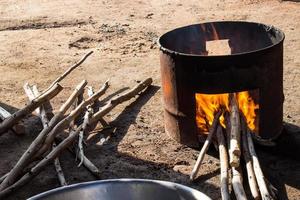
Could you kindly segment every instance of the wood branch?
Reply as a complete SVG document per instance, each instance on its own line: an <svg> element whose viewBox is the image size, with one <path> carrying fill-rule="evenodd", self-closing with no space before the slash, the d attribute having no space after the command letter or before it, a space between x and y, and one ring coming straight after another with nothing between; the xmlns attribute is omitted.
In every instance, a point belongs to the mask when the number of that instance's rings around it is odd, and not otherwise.
<svg viewBox="0 0 300 200"><path fill-rule="evenodd" d="M86 81L82 81L76 88L74 91L67 100L61 107L58 112L50 121L48 125L44 128L30 145L27 150L23 153L22 157L20 158L7 177L2 183L0 186L0 191L4 189L15 182L16 179L20 174L22 170L33 158L35 154L39 149L43 143L48 134L54 127L63 117L65 113L77 96L77 95L80 91L84 89L85 85L87 84Z"/></svg>
<svg viewBox="0 0 300 200"><path fill-rule="evenodd" d="M83 166L89 171L98 179L102 178L101 177L100 175L100 171L84 154L83 157L84 155L83 160ZM76 147L72 145L71 145L67 147L69 148L68 149L76 159L77 156L77 152L76 154L77 145ZM59 142L57 143L60 143L64 140L59 137L56 137L55 140ZM79 159L81 159L80 154L78 156ZM72 132L74 132L73 130ZM72 146L74 147L71 147Z"/></svg>
<svg viewBox="0 0 300 200"><path fill-rule="evenodd" d="M221 192L222 200L230 200L229 189L228 185L229 181L228 174L229 165L228 164L228 158L226 144L222 129L221 125L219 124L218 123L217 132L217 138L219 150L220 159L221 173L220 177L221 181Z"/></svg>
<svg viewBox="0 0 300 200"><path fill-rule="evenodd" d="M23 123L19 121L19 122L12 127L11 130L15 133L19 135L25 134L25 128ZM0 106L0 117L1 121L3 121L7 118L11 117L12 114Z"/></svg>
<svg viewBox="0 0 300 200"><path fill-rule="evenodd" d="M45 102L48 101L57 95L63 88L59 84L55 84L52 88L45 93L31 101L28 105L14 113L14 114L4 120L0 125L0 135L4 133L19 121L27 115L34 111L34 110Z"/></svg>
<svg viewBox="0 0 300 200"><path fill-rule="evenodd" d="M243 186L242 176L240 172L240 168L238 169L234 167L232 167L232 184L236 199L239 200L247 200L247 199Z"/></svg>
<svg viewBox="0 0 300 200"><path fill-rule="evenodd" d="M233 167L239 167L240 161L241 150L240 149L240 121L238 104L236 98L236 94L231 94L229 95L230 101L230 120L231 128L230 137L229 156L230 159L229 162L232 168Z"/></svg>
<svg viewBox="0 0 300 200"><path fill-rule="evenodd" d="M0 183L2 183L3 180L7 177L9 173L7 173L3 175L0 179Z"/></svg>
<svg viewBox="0 0 300 200"><path fill-rule="evenodd" d="M274 199L270 194L268 190L262 170L260 166L258 158L256 153L255 150L251 134L249 130L247 128L247 139L249 150L250 155L252 159L254 172L255 173L256 181L257 181L261 196L262 200L272 200Z"/></svg>
<svg viewBox="0 0 300 200"><path fill-rule="evenodd" d="M38 174L53 160L64 150L67 148L75 141L83 126L81 125L64 140L43 159L38 163L27 173L17 181L15 183L1 191L0 192L0 199L6 196L24 185ZM146 79L146 80L139 84L131 90L118 97L114 98L99 111L98 115L94 115L93 118L94 121L98 120L99 118L104 116L102 114L106 113L119 104L132 98L137 95L146 88L152 83L152 79Z"/></svg>
<svg viewBox="0 0 300 200"><path fill-rule="evenodd" d="M90 120L90 124L93 124L100 120L105 115L113 109L113 108L122 103L125 101L129 100L134 97L140 93L152 84L152 78L148 78L143 81L130 90L124 93L112 98L108 103L101 108L100 108L98 112L97 112L92 116Z"/></svg>
<svg viewBox="0 0 300 200"><path fill-rule="evenodd" d="M46 101L44 104L39 107L40 113L37 112L43 124L43 127L49 126L48 125L50 121L53 117L54 116L53 111L52 105L51 105L50 101ZM32 91L36 97L40 95L40 93L36 85L33 85L32 87Z"/></svg>
<svg viewBox="0 0 300 200"><path fill-rule="evenodd" d="M88 105L92 103L101 96L103 95L108 88L109 87L108 82L107 80L100 89L99 91L98 91L92 96L85 100L79 105L78 105L76 109L72 110L70 114L60 121L51 131L48 135L43 145L36 154L35 157L37 158L41 156L49 149L50 149L51 145L53 142L57 134L61 133L65 128L67 128L74 119L85 110Z"/></svg>
<svg viewBox="0 0 300 200"><path fill-rule="evenodd" d="M194 180L199 170L201 164L208 149L208 148L212 141L213 136L215 133L217 129L217 124L218 126L219 119L222 113L222 111L220 111L215 114L211 129L210 130L208 135L198 156L196 163L190 175L190 180Z"/></svg>
<svg viewBox="0 0 300 200"><path fill-rule="evenodd" d="M80 131L78 142L78 150L80 163L78 165L79 168L83 163L84 157L83 142L84 135L87 125L88 127L89 121L90 119L93 114L93 110L91 106L92 105L88 105L84 116L83 125L84 128ZM90 88L89 86L88 91L88 95L89 97L93 96L94 92L91 86Z"/></svg>
<svg viewBox="0 0 300 200"><path fill-rule="evenodd" d="M221 181L221 191L222 199L230 199L229 193L228 182L228 157L227 152L225 139L223 133L222 128L219 123L217 130L217 138L219 146L220 163L221 167L221 177L220 175Z"/></svg>
<svg viewBox="0 0 300 200"><path fill-rule="evenodd" d="M241 119L242 138L242 142L243 156L246 166L247 174L248 181L250 189L253 199L257 200L260 199L260 196L256 180L254 171L251 157L249 151L248 143L247 138L247 125L244 117L241 113L240 117Z"/></svg>
<svg viewBox="0 0 300 200"><path fill-rule="evenodd" d="M58 157L57 156L54 160L54 164L57 175L61 186L65 186L68 185L65 178L60 162ZM56 147L55 141L53 144L53 149L57 148Z"/></svg>
<svg viewBox="0 0 300 200"><path fill-rule="evenodd" d="M45 104L40 107L36 109L36 113L37 113L39 117L42 122L44 128L46 128L47 127L49 123L49 118L50 120L52 115L53 117L52 108L52 107L49 101L48 100ZM54 159L54 166L61 186L63 186L67 185L67 184L62 168L60 164L59 158L58 157ZM29 99L30 100L31 100L39 96L40 94L38 90L36 85L30 87L29 84L25 84L24 89ZM55 148L56 145L54 141L52 148Z"/></svg>
<svg viewBox="0 0 300 200"><path fill-rule="evenodd" d="M89 52L80 59L80 60L70 67L61 75L55 80L52 83L48 88L47 90L46 88L46 91L54 85L58 83L64 79L66 77L75 69L83 63L93 52L94 51L91 51Z"/></svg>

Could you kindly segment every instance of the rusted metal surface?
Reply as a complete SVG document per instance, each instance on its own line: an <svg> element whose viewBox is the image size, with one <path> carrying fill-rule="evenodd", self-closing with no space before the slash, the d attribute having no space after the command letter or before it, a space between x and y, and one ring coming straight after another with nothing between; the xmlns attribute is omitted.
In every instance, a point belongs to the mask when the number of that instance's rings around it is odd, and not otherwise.
<svg viewBox="0 0 300 200"><path fill-rule="evenodd" d="M178 142L192 146L198 146L197 135L197 129L195 119L196 112L195 105L195 93L202 93L215 94L259 89L259 134L262 139L272 139L277 137L282 131L283 109L283 44L284 36L283 32L275 28L261 24L245 22L214 22L212 23L198 24L180 28L169 32L160 37L159 41L160 49L161 75L163 92L165 116L165 124L166 132ZM214 39L229 39L229 45L231 49L231 55L210 56L206 56L207 54L205 42Z"/></svg>

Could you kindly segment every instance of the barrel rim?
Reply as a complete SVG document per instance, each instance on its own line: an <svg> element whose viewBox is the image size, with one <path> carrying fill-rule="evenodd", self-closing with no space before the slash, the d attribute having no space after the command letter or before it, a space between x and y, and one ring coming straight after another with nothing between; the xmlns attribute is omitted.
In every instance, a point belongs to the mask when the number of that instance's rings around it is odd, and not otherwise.
<svg viewBox="0 0 300 200"><path fill-rule="evenodd" d="M160 36L157 40L157 46L158 44L160 50L163 52L176 55L187 56L193 57L210 58L214 58L229 57L245 55L251 54L264 51L273 48L273 47L283 43L285 36L284 32L280 29L272 25L268 25L263 23L244 21L210 21L212 22L198 23L197 23L185 26L178 27L167 32ZM259 26L263 26L267 29L272 29L276 31L280 34L281 38L275 43L269 46L255 50L238 53L231 54L217 55L206 55L194 54L178 52L165 47L161 44L161 39L170 33L177 30L194 26L197 26L205 24L210 24L212 23L231 23L250 24L255 24Z"/></svg>

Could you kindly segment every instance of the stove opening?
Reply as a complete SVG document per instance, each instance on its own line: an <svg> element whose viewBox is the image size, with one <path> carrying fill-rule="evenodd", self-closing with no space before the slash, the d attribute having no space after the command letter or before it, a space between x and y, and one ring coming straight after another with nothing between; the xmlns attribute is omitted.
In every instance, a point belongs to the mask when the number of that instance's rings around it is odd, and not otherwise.
<svg viewBox="0 0 300 200"><path fill-rule="evenodd" d="M250 129L253 134L259 135L259 89L238 92L236 93L208 94L198 93L195 94L196 108L196 112L195 119L199 135L200 134L207 134L212 124L214 117L215 113L222 109L224 112L220 118L220 122L223 127L226 128L226 121L228 118L230 111L230 98L236 98L240 112L245 118L247 123L248 128Z"/></svg>

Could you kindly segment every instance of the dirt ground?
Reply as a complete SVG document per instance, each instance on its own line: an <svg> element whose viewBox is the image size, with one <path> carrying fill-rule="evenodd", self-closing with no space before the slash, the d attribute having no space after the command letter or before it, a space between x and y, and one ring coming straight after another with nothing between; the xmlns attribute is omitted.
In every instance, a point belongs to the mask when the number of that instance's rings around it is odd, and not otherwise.
<svg viewBox="0 0 300 200"><path fill-rule="evenodd" d="M163 124L163 112L160 83L159 50L155 42L160 35L171 29L185 25L216 20L239 20L260 22L273 25L283 30L286 36L284 47L284 118L289 132L299 139L300 111L300 3L290 1L264 0L224 0L220 1L200 0L183 1L177 0L120 1L116 0L79 0L69 1L65 0L45 1L34 0L28 1L13 0L0 2L0 104L11 109L23 107L28 102L22 88L24 82L35 83L43 90L64 70L92 48L95 52L84 64L62 83L65 88L52 102L56 110L67 97L77 83L86 78L91 86L98 87L109 78L111 85L106 97L123 91L122 88L135 86L136 80L152 77L155 85L143 95L118 107L105 117L112 127L93 135L87 141L86 154L101 170L103 179L114 178L146 178L172 181L193 187L207 194L213 199L220 199L219 182L219 162L213 149L205 159L197 180L193 183L189 183L188 176L197 157L198 151L176 143L165 134ZM287 152L275 154L271 151L260 148L258 153L266 176L279 189L279 199L300 199L300 171L299 148L290 149L292 155ZM17 136L13 134L6 134L0 137L0 175L7 173L17 161L41 128L36 118L32 117L25 121L29 132L23 136ZM47 190L60 187L52 165L50 166L25 186L8 197L7 200L24 199ZM60 157L68 184L96 180L84 167L78 168L71 154L67 152Z"/></svg>

